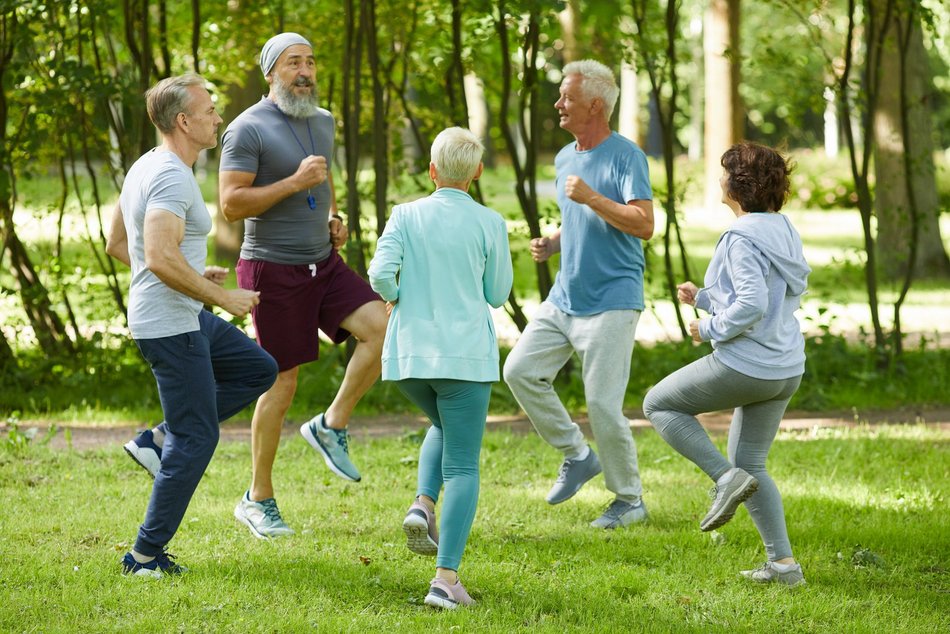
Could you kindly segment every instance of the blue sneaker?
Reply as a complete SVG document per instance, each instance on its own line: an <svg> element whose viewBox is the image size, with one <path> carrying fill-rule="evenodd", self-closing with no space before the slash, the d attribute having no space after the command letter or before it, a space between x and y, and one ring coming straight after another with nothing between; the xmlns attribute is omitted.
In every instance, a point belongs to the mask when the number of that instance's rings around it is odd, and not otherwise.
<svg viewBox="0 0 950 634"><path fill-rule="evenodd" d="M164 575L179 575L187 572L187 568L172 561L175 556L166 552L162 552L149 562L143 564L136 561L129 551L122 560L123 574L151 578L160 578Z"/></svg>
<svg viewBox="0 0 950 634"><path fill-rule="evenodd" d="M555 483L545 499L551 505L559 504L574 496L586 482L600 473L602 469L594 450L590 449L587 457L583 460L565 459L561 466Z"/></svg>
<svg viewBox="0 0 950 634"><path fill-rule="evenodd" d="M622 500L616 499L609 505L602 515L591 523L591 527L606 529L613 529L627 526L634 523L646 522L648 518L648 513L641 497L636 503L627 502Z"/></svg>
<svg viewBox="0 0 950 634"><path fill-rule="evenodd" d="M350 459L348 453L348 435L346 430L336 430L326 426L325 416L322 412L301 426L300 432L310 445L321 454L327 466L336 474L345 479L358 483L362 478Z"/></svg>
<svg viewBox="0 0 950 634"><path fill-rule="evenodd" d="M155 444L151 430L146 430L138 436L124 445L125 452L139 465L146 470L153 479L157 476L161 463L162 448Z"/></svg>

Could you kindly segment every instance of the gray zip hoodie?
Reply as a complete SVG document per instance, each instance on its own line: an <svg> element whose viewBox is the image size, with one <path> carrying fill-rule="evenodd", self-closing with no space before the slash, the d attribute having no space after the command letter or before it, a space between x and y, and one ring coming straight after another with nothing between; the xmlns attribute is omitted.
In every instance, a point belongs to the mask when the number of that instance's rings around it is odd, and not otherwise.
<svg viewBox="0 0 950 634"><path fill-rule="evenodd" d="M804 373L804 338L794 313L800 307L801 297L806 290L810 268L804 259L801 238L786 216L779 213L751 213L739 217L720 238L706 273L703 288L696 293L695 306L712 315L699 321L699 332L702 340L711 341L716 358L728 367L748 376L773 380L792 378Z"/></svg>

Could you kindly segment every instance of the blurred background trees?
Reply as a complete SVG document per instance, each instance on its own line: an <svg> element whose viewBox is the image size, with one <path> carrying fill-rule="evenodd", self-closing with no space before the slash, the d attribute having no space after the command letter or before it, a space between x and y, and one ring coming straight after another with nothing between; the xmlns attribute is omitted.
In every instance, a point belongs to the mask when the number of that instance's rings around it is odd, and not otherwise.
<svg viewBox="0 0 950 634"><path fill-rule="evenodd" d="M552 155L570 139L558 126L553 108L564 63L591 56L615 68L623 90L613 125L658 160L653 173L657 209L664 214L657 237L648 244L651 272L672 296L674 282L696 275L679 232L683 206L718 203L719 155L734 141L745 138L814 155L818 165L846 165L796 176L792 206L850 208L862 217L866 292L873 319L874 344L884 365L901 354L900 301L915 281L950 277L939 221L948 204L935 161L950 145L949 12L944 3L909 0L665 0L378 0L303 1L194 0L184 3L161 0L0 0L0 290L5 298L0 339L0 366L12 367L23 350L39 348L52 359L102 345L104 334L123 330L125 279L104 252L104 226L127 167L156 141L141 95L160 78L194 69L212 82L225 124L267 92L256 60L263 42L282 30L298 31L314 42L321 101L337 118L337 198L350 227L347 261L363 272L394 201L426 191L429 142L444 126L467 125L485 138L488 164L504 175L505 190L472 192L487 203L512 195L517 207L513 246L545 233L559 220L551 199ZM217 259L233 266L242 227L216 219ZM552 283L553 266L531 263L523 267L535 280L518 292L543 298ZM197 167L209 203L216 200L216 151L209 151ZM889 328L880 320L880 285L899 290ZM527 321L515 292L507 310L520 329Z"/></svg>

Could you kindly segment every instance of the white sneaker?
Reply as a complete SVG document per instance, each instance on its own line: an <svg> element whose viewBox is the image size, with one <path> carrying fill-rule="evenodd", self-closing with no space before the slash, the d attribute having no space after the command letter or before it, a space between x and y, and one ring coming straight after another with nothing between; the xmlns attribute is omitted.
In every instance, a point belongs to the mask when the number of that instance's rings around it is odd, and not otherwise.
<svg viewBox="0 0 950 634"><path fill-rule="evenodd" d="M250 500L248 491L234 509L234 517L245 524L254 536L261 539L291 535L295 532L282 519L276 501L273 497L258 502Z"/></svg>

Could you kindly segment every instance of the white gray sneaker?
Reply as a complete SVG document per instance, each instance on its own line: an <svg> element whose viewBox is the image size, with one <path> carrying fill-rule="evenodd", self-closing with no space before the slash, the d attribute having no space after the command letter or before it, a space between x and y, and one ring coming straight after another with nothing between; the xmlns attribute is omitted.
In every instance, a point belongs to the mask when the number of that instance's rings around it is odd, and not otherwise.
<svg viewBox="0 0 950 634"><path fill-rule="evenodd" d="M774 562L769 561L754 570L744 570L739 572L742 576L755 582L764 584L771 583L777 583L792 587L806 584L803 576L803 572L800 564L796 563L792 568L784 572L777 569Z"/></svg>
<svg viewBox="0 0 950 634"><path fill-rule="evenodd" d="M234 513L235 518L246 525L254 536L261 539L291 535L295 532L282 519L276 501L273 497L260 501L252 501L249 497L249 492L246 492L235 508Z"/></svg>
<svg viewBox="0 0 950 634"><path fill-rule="evenodd" d="M616 499L609 505L602 515L591 523L591 527L606 529L612 529L627 526L634 523L639 523L647 521L648 515L646 508L641 498L636 503L632 503Z"/></svg>
<svg viewBox="0 0 950 634"><path fill-rule="evenodd" d="M346 429L337 430L326 426L325 416L322 412L300 427L300 432L310 445L320 453L326 464L334 473L343 478L358 483L361 479L360 473L350 459L348 449L348 434Z"/></svg>
<svg viewBox="0 0 950 634"><path fill-rule="evenodd" d="M716 484L710 492L710 497L714 499L710 510L700 523L701 530L707 532L718 528L726 524L734 515L740 504L754 494L758 487L758 481L750 474L743 469L734 467L719 478Z"/></svg>
<svg viewBox="0 0 950 634"><path fill-rule="evenodd" d="M565 459L561 466L555 483L545 499L549 504L554 505L564 502L574 496L586 482L601 472L601 466L595 453L591 448L587 457L582 460Z"/></svg>

